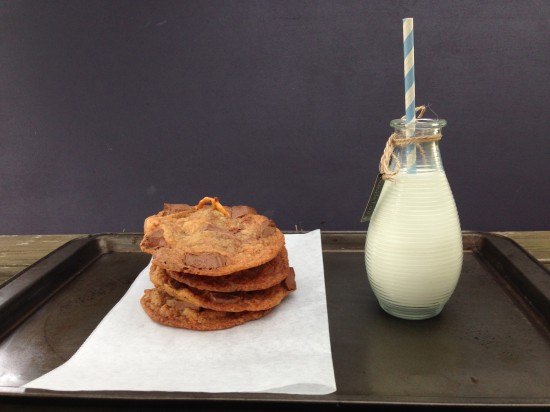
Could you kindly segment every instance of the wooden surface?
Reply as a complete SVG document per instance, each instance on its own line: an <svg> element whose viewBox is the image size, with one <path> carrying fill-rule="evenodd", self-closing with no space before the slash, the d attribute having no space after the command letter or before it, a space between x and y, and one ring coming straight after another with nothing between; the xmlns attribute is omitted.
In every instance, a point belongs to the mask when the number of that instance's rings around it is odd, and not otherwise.
<svg viewBox="0 0 550 412"><path fill-rule="evenodd" d="M74 235L24 235L0 236L0 284L7 280L12 276L65 243L82 235Z"/></svg>
<svg viewBox="0 0 550 412"><path fill-rule="evenodd" d="M41 258L68 241L82 235L26 235L0 236L0 284L5 281L37 260ZM550 231L538 231L536 232L499 232L499 234L504 235L514 240L524 248L548 268L550 269Z"/></svg>

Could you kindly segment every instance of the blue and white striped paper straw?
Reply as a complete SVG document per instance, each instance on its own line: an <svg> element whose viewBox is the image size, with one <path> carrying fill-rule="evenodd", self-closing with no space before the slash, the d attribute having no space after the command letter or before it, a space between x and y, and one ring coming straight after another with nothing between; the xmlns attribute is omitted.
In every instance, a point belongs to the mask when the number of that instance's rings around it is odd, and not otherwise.
<svg viewBox="0 0 550 412"><path fill-rule="evenodd" d="M415 83L414 60L414 35L413 18L405 18L403 21L403 39L404 61L404 74L405 96L406 122L406 136L409 137L414 134L415 108ZM416 168L416 147L406 147L407 168L414 173Z"/></svg>

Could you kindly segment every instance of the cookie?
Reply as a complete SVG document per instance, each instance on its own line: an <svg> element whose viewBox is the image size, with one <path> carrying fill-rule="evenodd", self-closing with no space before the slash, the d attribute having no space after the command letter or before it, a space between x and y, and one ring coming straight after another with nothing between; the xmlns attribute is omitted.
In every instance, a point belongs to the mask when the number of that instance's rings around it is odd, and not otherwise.
<svg viewBox="0 0 550 412"><path fill-rule="evenodd" d="M156 265L168 270L196 275L223 276L264 264L275 258L284 246L284 236L271 220L259 214L252 208L245 206L224 207L214 198L205 198L196 206L180 205L176 208L172 207L146 219L144 237L141 243L141 249L145 252L153 254L153 261ZM208 202L212 203L212 207L204 206Z"/></svg>
<svg viewBox="0 0 550 412"><path fill-rule="evenodd" d="M176 281L171 277L162 268L151 266L150 277L152 282L157 288L162 290L178 300L183 301L196 306L217 311L231 312L250 311L258 311L270 309L278 305L291 291L296 289L293 270L289 271L288 279L278 284L267 289L254 291L225 293L227 292L215 292L196 289Z"/></svg>
<svg viewBox="0 0 550 412"><path fill-rule="evenodd" d="M167 271L168 275L177 281L197 289L219 292L249 291L266 289L280 283L287 277L289 269L288 258L286 248L283 247L280 253L272 260L260 266L242 271L229 275L215 277L195 275L179 272Z"/></svg>
<svg viewBox="0 0 550 412"><path fill-rule="evenodd" d="M186 204L174 204L164 203L163 210L152 216L145 219L144 228L144 237L140 245L143 252L152 254L157 249L166 245L160 225L164 217L171 215L177 215L165 220L169 220L183 218L197 210L197 206L193 206ZM254 208L247 206L240 206L226 207L220 206L228 214L222 213L235 218L241 217L247 214L258 214Z"/></svg>
<svg viewBox="0 0 550 412"><path fill-rule="evenodd" d="M203 331L224 329L233 327L249 321L258 319L268 314L270 310L250 312L222 312L199 308L176 300L164 292L156 289L149 289L144 292L140 302L144 310L151 319L160 324L168 326Z"/></svg>

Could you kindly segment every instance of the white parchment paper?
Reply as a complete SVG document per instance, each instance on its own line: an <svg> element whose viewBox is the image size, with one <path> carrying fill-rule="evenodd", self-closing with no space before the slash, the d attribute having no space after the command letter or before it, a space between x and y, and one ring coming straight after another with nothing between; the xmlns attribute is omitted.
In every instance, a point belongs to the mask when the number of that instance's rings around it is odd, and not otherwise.
<svg viewBox="0 0 550 412"><path fill-rule="evenodd" d="M210 392L264 392L298 394L327 394L336 390L330 344L320 233L318 230L305 234L294 234L285 236L291 266L295 268L297 289L266 317L227 330L204 332L193 331L162 326L151 321L141 308L139 301L145 289L152 287L148 275L148 267L142 271L125 295L106 316L71 359L56 369L29 383L24 387L66 391L99 390Z"/></svg>

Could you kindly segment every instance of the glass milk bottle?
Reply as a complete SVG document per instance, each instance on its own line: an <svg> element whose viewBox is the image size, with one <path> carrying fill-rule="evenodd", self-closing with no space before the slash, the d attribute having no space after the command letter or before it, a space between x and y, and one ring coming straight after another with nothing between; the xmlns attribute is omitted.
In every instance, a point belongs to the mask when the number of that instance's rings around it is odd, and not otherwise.
<svg viewBox="0 0 550 412"><path fill-rule="evenodd" d="M369 224L365 248L365 260L369 282L382 308L391 315L406 319L427 319L439 314L455 289L461 271L463 255L461 230L455 202L443 168L437 139L446 123L443 119L416 119L414 131L409 129L408 136L418 138L427 137L426 141L394 148L393 170L399 169L391 180L386 180ZM389 123L395 130L395 138L406 138L405 120L398 119Z"/></svg>

